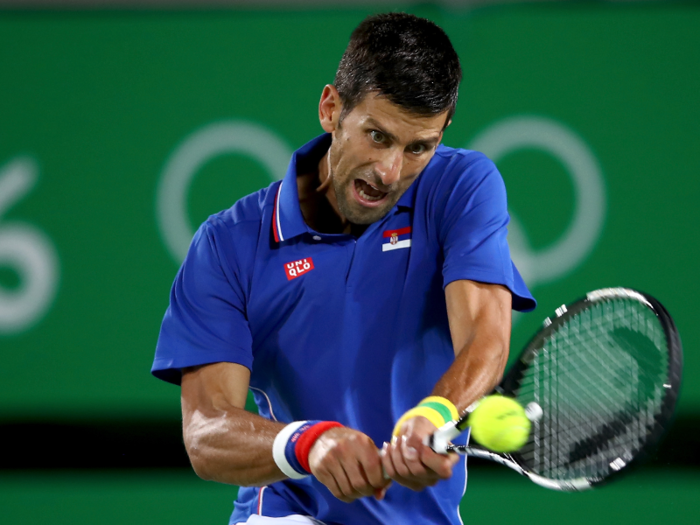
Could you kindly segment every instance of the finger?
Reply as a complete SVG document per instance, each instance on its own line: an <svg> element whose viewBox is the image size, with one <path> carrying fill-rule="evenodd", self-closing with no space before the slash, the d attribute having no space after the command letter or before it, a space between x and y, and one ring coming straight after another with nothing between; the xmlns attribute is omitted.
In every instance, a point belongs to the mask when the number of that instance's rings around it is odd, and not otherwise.
<svg viewBox="0 0 700 525"><path fill-rule="evenodd" d="M379 500L379 501L383 500L389 487L391 486L391 482L389 482L389 483L386 487L379 489L375 489L374 495L375 499Z"/></svg>
<svg viewBox="0 0 700 525"><path fill-rule="evenodd" d="M345 497L350 499L352 501L365 495L372 495L371 490L366 494L355 487L362 487L365 483L356 464L353 466L346 464L341 464L340 472L338 473L337 478L338 483Z"/></svg>
<svg viewBox="0 0 700 525"><path fill-rule="evenodd" d="M423 489L425 485L417 481L412 475L405 463L401 451L401 447L398 441L393 441L387 448L387 456L391 461L393 468L393 472L392 479L401 485L415 491L419 491Z"/></svg>
<svg viewBox="0 0 700 525"><path fill-rule="evenodd" d="M346 497L343 491L334 476L328 472L322 471L320 468L318 472L315 476L321 483L327 487L333 496L342 501L348 503L352 501L350 498Z"/></svg>
<svg viewBox="0 0 700 525"><path fill-rule="evenodd" d="M431 471L435 473L438 478L443 479L451 478L453 466L459 461L459 456L456 454L449 454L445 455L436 453L429 447L425 446L421 451L421 462Z"/></svg>
<svg viewBox="0 0 700 525"><path fill-rule="evenodd" d="M329 483L323 483L330 489L334 496L346 502L350 502L359 497L355 492L343 466L340 460L334 457L333 460L328 462L325 468L327 475L332 481ZM338 488L335 493L331 487Z"/></svg>
<svg viewBox="0 0 700 525"><path fill-rule="evenodd" d="M410 472L410 476L404 476L404 479L410 479L412 484L419 484L422 488L435 485L441 478L421 461L421 457L424 448L428 448L415 436L404 436L400 440L400 449L405 464Z"/></svg>
<svg viewBox="0 0 700 525"><path fill-rule="evenodd" d="M368 439L364 446L358 447L355 452L356 456L345 461L342 464L355 492L365 496L373 495L376 489L381 489L388 485L389 480L385 479L383 475L382 464L379 452L372 441Z"/></svg>
<svg viewBox="0 0 700 525"><path fill-rule="evenodd" d="M386 477L385 479L382 466L381 451L377 451L377 450L372 442L372 446L363 453L360 457L360 466L364 474L365 479L370 486L374 489L380 489L385 487L390 482Z"/></svg>
<svg viewBox="0 0 700 525"><path fill-rule="evenodd" d="M382 467L385 480L386 479L391 479L396 476L396 472L389 451L390 443L384 442L381 450L380 451L380 455L382 462Z"/></svg>
<svg viewBox="0 0 700 525"><path fill-rule="evenodd" d="M418 478L425 478L428 474L426 467L421 460L421 449L425 446L413 436L409 437L410 436L402 435L400 441L400 451L403 458L403 462L409 470L411 476Z"/></svg>
<svg viewBox="0 0 700 525"><path fill-rule="evenodd" d="M400 438L395 438L391 443L388 448L387 452L390 456L397 476L404 478L410 476L410 471L405 463L403 455L401 451L401 445Z"/></svg>
<svg viewBox="0 0 700 525"><path fill-rule="evenodd" d="M352 494L348 494L354 497L368 496L373 495L374 489L366 478L364 470L361 464L357 461L350 460L343 463L342 465L351 488Z"/></svg>

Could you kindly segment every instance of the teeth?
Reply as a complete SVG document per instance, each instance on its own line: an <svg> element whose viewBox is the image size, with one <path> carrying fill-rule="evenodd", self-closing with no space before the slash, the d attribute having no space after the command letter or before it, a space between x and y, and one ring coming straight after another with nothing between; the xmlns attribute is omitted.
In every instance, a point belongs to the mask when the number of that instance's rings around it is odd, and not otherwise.
<svg viewBox="0 0 700 525"><path fill-rule="evenodd" d="M358 189L358 192L361 197L369 201L376 201L380 200L383 196L375 197L370 196L365 193L362 189Z"/></svg>

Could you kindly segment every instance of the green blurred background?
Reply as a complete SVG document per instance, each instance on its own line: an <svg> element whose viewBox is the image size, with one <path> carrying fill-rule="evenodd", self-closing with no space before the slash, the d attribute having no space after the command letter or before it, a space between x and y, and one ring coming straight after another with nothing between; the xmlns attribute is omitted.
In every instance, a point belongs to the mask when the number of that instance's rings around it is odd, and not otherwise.
<svg viewBox="0 0 700 525"><path fill-rule="evenodd" d="M501 467L473 467L463 507L464 523L622 523L698 523L691 497L700 494L700 463L694 431L700 431L699 326L695 319L696 279L692 268L700 253L697 231L700 190L700 6L693 3L551 2L470 7L391 3L376 8L163 10L0 10L0 421L6 457L0 461L0 503L4 523L226 523L236 489L199 480L187 468L179 435L179 389L150 378L149 369L169 290L190 234L203 219L282 175L290 152L321 132L316 108L323 85L331 81L352 29L369 13L400 9L433 19L450 34L465 71L457 113L443 140L447 145L482 149L496 160L508 186L513 255L541 305L534 313L517 317L513 335L514 355L553 309L596 288L621 285L648 291L664 303L676 320L685 348L684 382L675 426L654 462L618 483L589 494L570 495L547 492Z"/></svg>

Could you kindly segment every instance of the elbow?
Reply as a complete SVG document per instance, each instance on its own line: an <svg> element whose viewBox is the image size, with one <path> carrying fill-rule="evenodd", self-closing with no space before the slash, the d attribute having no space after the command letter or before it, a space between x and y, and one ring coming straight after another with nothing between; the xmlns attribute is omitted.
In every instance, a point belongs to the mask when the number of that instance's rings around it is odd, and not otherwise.
<svg viewBox="0 0 700 525"><path fill-rule="evenodd" d="M183 439L185 448L191 465L197 476L206 481L218 481L218 474L216 453L216 449L213 445L209 429L194 417L194 419L186 420L183 425Z"/></svg>
<svg viewBox="0 0 700 525"><path fill-rule="evenodd" d="M208 468L206 462L202 460L195 455L189 453L190 463L196 475L203 480L208 481L216 481L215 477L212 474Z"/></svg>
<svg viewBox="0 0 700 525"><path fill-rule="evenodd" d="M236 470L222 471L213 459L206 457L197 450L188 450L189 460L195 474L204 481L210 481L243 487L256 486L263 486L268 483L262 482L255 483L250 480L239 471Z"/></svg>
<svg viewBox="0 0 700 525"><path fill-rule="evenodd" d="M220 474L221 468L216 446L221 436L221 430L214 419L206 417L197 411L188 414L184 414L182 431L184 445L191 465L197 476L207 481L218 481Z"/></svg>
<svg viewBox="0 0 700 525"><path fill-rule="evenodd" d="M206 455L198 444L196 439L190 437L185 433L184 438L185 448L191 465L196 475L206 481L214 481L214 477L210 467Z"/></svg>
<svg viewBox="0 0 700 525"><path fill-rule="evenodd" d="M192 468L197 476L203 480L242 486L260 486L261 484L251 483L245 474L239 467L239 465L224 454L212 443L211 436L197 432L189 432L185 428L184 437L185 448Z"/></svg>

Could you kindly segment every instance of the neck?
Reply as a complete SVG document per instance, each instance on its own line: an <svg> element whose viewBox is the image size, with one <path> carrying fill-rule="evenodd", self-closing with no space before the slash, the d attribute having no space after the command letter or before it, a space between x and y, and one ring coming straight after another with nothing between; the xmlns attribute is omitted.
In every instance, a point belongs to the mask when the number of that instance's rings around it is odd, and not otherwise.
<svg viewBox="0 0 700 525"><path fill-rule="evenodd" d="M300 174L297 178L297 184L301 211L305 221L310 227L321 233L339 233L359 235L358 226L351 223L343 217L338 208L334 187L332 183L332 173L330 167L330 148L319 161L316 172ZM363 231L367 227L361 227Z"/></svg>

